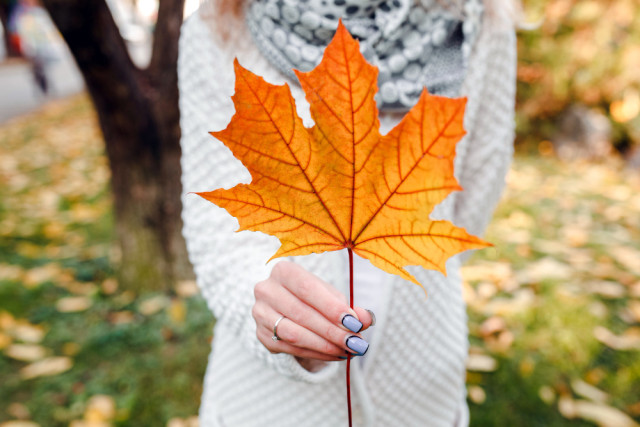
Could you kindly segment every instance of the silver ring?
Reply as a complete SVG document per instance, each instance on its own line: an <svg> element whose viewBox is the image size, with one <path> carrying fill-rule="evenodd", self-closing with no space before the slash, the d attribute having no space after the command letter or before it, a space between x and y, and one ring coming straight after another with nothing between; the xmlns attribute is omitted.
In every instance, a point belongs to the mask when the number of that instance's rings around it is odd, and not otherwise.
<svg viewBox="0 0 640 427"><path fill-rule="evenodd" d="M285 316L283 315L279 317L275 323L273 329L273 333L272 340L275 341L279 341L280 339L277 334L277 329L279 322L285 318Z"/></svg>

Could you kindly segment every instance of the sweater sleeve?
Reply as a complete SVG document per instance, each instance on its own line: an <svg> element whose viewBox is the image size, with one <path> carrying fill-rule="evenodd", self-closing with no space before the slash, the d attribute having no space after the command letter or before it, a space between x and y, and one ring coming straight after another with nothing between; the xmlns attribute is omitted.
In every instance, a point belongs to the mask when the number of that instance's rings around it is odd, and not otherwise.
<svg viewBox="0 0 640 427"><path fill-rule="evenodd" d="M207 303L217 320L217 328L224 327L236 334L245 348L268 367L289 378L311 382L323 381L337 373L337 364L330 364L319 372L312 373L302 368L292 355L272 354L256 339L256 326L250 311L255 301L253 289L256 283L267 278L273 265L265 263L280 245L275 237L247 231L236 233L238 222L224 210L192 193L200 191L209 191L221 187L228 188L242 182L250 182L250 174L222 143L209 135L210 131L224 129L234 112L231 96L234 88L234 77L232 69L232 57L214 44L209 28L196 13L182 27L178 67L180 92L183 204L183 234L186 240L190 259L194 267L198 284Z"/></svg>
<svg viewBox="0 0 640 427"><path fill-rule="evenodd" d="M468 133L458 147L455 170L463 191L454 195L454 223L475 235L483 234L491 218L505 185L505 177L509 169L513 155L515 86L516 78L516 45L515 32L507 25L499 26L500 31L486 22L470 59L469 71L463 90L468 99L465 127Z"/></svg>

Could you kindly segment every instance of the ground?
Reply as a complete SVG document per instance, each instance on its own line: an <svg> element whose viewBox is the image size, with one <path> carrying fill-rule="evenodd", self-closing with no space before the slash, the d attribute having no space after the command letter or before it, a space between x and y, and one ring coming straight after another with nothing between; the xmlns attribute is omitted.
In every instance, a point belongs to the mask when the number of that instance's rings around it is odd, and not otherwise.
<svg viewBox="0 0 640 427"><path fill-rule="evenodd" d="M113 227L108 183L109 173L95 116L87 97L81 96L53 103L41 111L0 126L0 378L0 427L10 420L26 420L21 426L166 425L173 427L194 425L214 322L193 282L180 282L171 294L151 293L136 295L119 287L112 274L119 255L113 248ZM496 246L476 253L463 271L470 324L471 351L467 370L472 426L637 426L640 421L640 174L622 169L614 158L600 163L563 164L548 156L518 154L508 178L508 189L486 237Z"/></svg>

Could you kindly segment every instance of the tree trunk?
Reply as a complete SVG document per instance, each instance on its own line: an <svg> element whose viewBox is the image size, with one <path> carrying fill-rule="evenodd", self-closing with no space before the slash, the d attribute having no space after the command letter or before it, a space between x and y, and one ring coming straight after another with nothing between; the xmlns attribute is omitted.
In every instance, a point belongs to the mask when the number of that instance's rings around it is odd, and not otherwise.
<svg viewBox="0 0 640 427"><path fill-rule="evenodd" d="M104 0L43 0L73 54L83 75L97 111L104 137L111 170L117 233L121 249L120 279L124 287L135 290L156 289L170 289L176 279L192 277L193 273L187 258L185 244L181 234L180 132L179 123L177 76L177 59L178 43L184 0L161 0L151 62L147 70L140 70L132 62L124 42Z"/></svg>

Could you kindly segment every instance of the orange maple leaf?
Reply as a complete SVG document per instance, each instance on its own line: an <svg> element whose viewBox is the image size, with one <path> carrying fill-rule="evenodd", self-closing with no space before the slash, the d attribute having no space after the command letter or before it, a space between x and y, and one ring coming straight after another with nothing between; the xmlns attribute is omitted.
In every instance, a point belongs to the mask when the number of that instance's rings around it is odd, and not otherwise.
<svg viewBox="0 0 640 427"><path fill-rule="evenodd" d="M468 249L486 247L487 243L446 221L431 221L428 214L451 192L461 189L453 175L455 144L464 136L463 121L466 98L454 99L430 95L425 89L417 103L394 129L384 136L379 133L378 111L374 99L377 88L377 69L367 63L361 54L357 43L340 22L335 36L326 49L321 63L309 73L296 72L306 96L315 125L308 130L297 115L294 100L287 85L271 85L234 62L236 81L233 99L236 111L227 128L211 134L226 144L251 173L252 183L197 194L225 209L239 221L240 230L260 231L280 238L281 246L273 258L322 252L348 248L378 267L420 285L403 267L409 265L418 265L446 273L445 262L450 256Z"/></svg>

